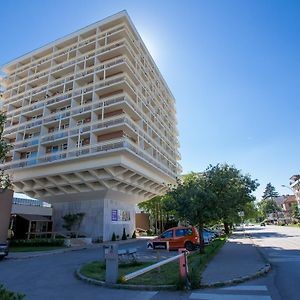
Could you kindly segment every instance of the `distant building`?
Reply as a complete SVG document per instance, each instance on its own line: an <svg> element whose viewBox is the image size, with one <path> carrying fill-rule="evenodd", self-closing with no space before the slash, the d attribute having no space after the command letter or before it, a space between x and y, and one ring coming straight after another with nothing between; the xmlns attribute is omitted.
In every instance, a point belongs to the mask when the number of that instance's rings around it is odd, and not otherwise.
<svg viewBox="0 0 300 300"><path fill-rule="evenodd" d="M290 186L291 188L294 192L299 209L300 207L300 175L292 175L294 176L290 177Z"/></svg>
<svg viewBox="0 0 300 300"><path fill-rule="evenodd" d="M297 204L299 203L297 201L295 195L288 195L284 197L286 198L285 199L283 205L284 211L290 214L291 214L293 205L294 203Z"/></svg>
<svg viewBox="0 0 300 300"><path fill-rule="evenodd" d="M279 207L280 207L282 211L270 214L269 217L269 219L273 219L279 221L287 222L291 222L292 220L292 211L293 203L298 203L296 199L295 195L284 195L274 198L275 201L278 206Z"/></svg>

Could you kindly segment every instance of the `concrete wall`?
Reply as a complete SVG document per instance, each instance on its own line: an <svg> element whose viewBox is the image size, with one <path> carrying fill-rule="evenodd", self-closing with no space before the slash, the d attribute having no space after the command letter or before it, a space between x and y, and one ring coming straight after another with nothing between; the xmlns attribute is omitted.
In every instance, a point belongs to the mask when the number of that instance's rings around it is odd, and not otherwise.
<svg viewBox="0 0 300 300"><path fill-rule="evenodd" d="M115 191L109 191L94 193L81 193L73 197L69 195L70 199L69 201L57 202L53 203L53 217L54 231L67 231L62 227L64 223L62 217L67 214L84 213L85 215L80 226L79 231L88 237L91 237L95 239L101 238L105 241L111 240L113 232L121 239L123 232L123 227L131 239L132 234L135 229L135 204L137 200L134 195L130 195ZM130 215L130 221L112 221L112 210L119 210L128 211Z"/></svg>
<svg viewBox="0 0 300 300"><path fill-rule="evenodd" d="M13 204L11 213L14 214L28 214L35 215L48 216L52 216L52 208L50 207L45 207L29 205L25 205Z"/></svg>
<svg viewBox="0 0 300 300"><path fill-rule="evenodd" d="M103 213L104 199L92 199L90 200L86 199L82 201L73 201L61 202L53 204L53 213L54 231L67 231L63 227L64 221L62 217L68 214L83 213L85 214L83 218L80 227L78 231L89 237L98 238L103 237Z"/></svg>
<svg viewBox="0 0 300 300"><path fill-rule="evenodd" d="M7 238L8 231L11 213L12 203L13 192L12 190L8 190L2 191L0 188L0 243L6 242Z"/></svg>
<svg viewBox="0 0 300 300"><path fill-rule="evenodd" d="M107 241L111 240L113 232L121 239L123 232L124 227L126 234L129 234L130 239L135 229L135 201L134 196L114 191L109 191L106 196L105 202L104 213L104 226L105 230L103 234L103 241ZM122 210L130 212L130 221L112 221L112 210Z"/></svg>

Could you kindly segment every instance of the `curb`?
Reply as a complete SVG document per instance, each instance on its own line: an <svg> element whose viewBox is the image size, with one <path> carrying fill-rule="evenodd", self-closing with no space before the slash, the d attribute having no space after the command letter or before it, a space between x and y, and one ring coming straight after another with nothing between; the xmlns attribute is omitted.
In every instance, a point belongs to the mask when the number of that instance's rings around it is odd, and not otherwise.
<svg viewBox="0 0 300 300"><path fill-rule="evenodd" d="M38 254L30 254L27 256L21 257L6 257L6 259L11 260L21 260L33 258L45 256L57 254L60 254L68 252L78 251L82 250L91 249L87 247L82 247L80 248L75 248L71 249L69 248L61 250L54 250L51 252L46 252L45 250L44 254L42 251L38 252L35 252ZM19 253L21 253L20 251Z"/></svg>
<svg viewBox="0 0 300 300"><path fill-rule="evenodd" d="M256 249L261 257L265 264L265 266L260 268L256 273L249 275L234 278L234 279L226 281L221 282L217 282L209 284L200 284L200 288L215 288L219 287L235 285L243 283L250 280L258 278L265 275L271 271L271 265L264 253L260 250L259 246L255 244L250 234L246 236L251 240L252 244Z"/></svg>
<svg viewBox="0 0 300 300"><path fill-rule="evenodd" d="M140 290L156 291L161 290L176 290L176 286L174 285L143 285L123 284L118 284L120 283L114 284L107 283L104 281L96 280L81 274L80 270L82 266L77 268L74 274L76 278L90 284L105 287L117 289L121 289Z"/></svg>
<svg viewBox="0 0 300 300"><path fill-rule="evenodd" d="M271 266L270 264L266 264L265 266L260 269L255 273L250 275L239 277L237 277L231 280L227 281L220 282L216 282L211 284L206 284L200 285L200 288L214 288L218 287L234 285L246 282L247 281L258 278L265 275L271 270Z"/></svg>
<svg viewBox="0 0 300 300"><path fill-rule="evenodd" d="M38 251L33 254L28 254L27 256L19 257L13 256L11 258L9 254L7 258L5 259L14 260L20 260L33 258L56 254L60 254L68 252L84 250L91 249L97 249L109 244L114 243L115 242L103 242L91 247L90 245L82 246L77 247L79 248L67 248L63 249L53 250L51 252L45 251ZM138 237L137 239L130 239L123 241L116 241L116 244L120 245L124 245L132 243L139 241ZM23 252L18 252L21 253Z"/></svg>

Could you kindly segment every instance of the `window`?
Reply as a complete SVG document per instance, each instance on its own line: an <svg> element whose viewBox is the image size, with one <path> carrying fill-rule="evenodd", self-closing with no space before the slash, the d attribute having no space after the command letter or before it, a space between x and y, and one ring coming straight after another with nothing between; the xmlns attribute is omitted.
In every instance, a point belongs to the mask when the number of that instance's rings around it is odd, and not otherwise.
<svg viewBox="0 0 300 300"><path fill-rule="evenodd" d="M178 237L187 236L192 236L193 232L192 234L192 229L190 228L186 229L178 229L175 231L175 235Z"/></svg>
<svg viewBox="0 0 300 300"><path fill-rule="evenodd" d="M172 238L173 236L173 230L168 230L170 231L167 231L160 236L162 238Z"/></svg>
<svg viewBox="0 0 300 300"><path fill-rule="evenodd" d="M175 235L178 237L186 236L185 235L185 229L178 229L175 231Z"/></svg>
<svg viewBox="0 0 300 300"><path fill-rule="evenodd" d="M62 150L67 150L68 146L67 143L65 143L61 145L61 150L64 151Z"/></svg>

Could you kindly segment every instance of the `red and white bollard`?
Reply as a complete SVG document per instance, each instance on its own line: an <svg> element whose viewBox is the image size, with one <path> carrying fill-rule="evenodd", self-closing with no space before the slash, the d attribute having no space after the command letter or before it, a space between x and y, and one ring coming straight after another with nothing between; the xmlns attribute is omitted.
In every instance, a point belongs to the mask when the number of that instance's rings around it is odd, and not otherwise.
<svg viewBox="0 0 300 300"><path fill-rule="evenodd" d="M186 289L190 289L190 285L188 277L188 266L187 255L190 253L184 248L179 248L178 250L179 254L184 253L184 255L179 258L180 276L184 283L185 282Z"/></svg>

